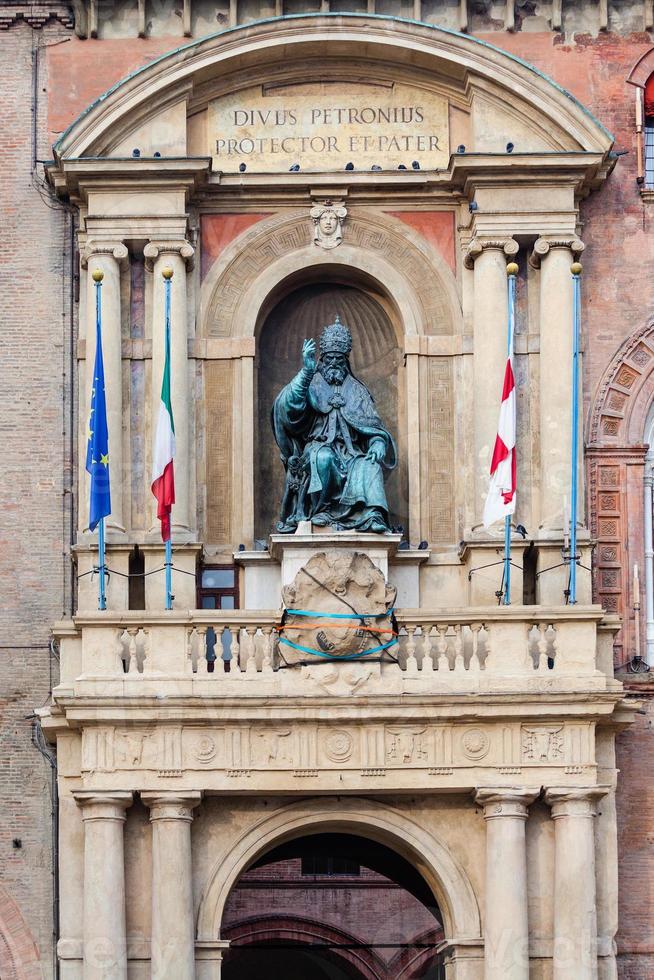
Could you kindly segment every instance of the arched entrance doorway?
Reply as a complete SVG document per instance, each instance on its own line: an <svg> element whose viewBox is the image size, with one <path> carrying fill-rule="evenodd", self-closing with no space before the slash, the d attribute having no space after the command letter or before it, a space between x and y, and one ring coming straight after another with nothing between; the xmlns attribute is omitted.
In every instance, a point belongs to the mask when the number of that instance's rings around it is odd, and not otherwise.
<svg viewBox="0 0 654 980"><path fill-rule="evenodd" d="M237 881L228 898L223 915L222 936L232 943L224 958L223 977L227 980L254 980L264 974L270 980L292 977L331 980L436 980L444 978L441 949L444 940L440 911L428 884L410 862L385 845L354 834L338 833L319 833L296 838L279 845L249 866Z"/></svg>
<svg viewBox="0 0 654 980"><path fill-rule="evenodd" d="M278 289L268 300L262 312L256 363L255 490L255 537L265 538L277 519L284 480L282 465L274 441L270 420L271 409L275 398L301 367L302 340L313 337L318 344L323 328L337 316L352 332L353 347L350 359L353 373L364 382L372 393L380 415L398 444L404 444L405 416L405 371L399 338L402 334L393 305L375 281L359 275L354 279L341 269L321 268L304 270L300 282L286 281L281 298ZM387 491L392 523L406 528L408 524L408 487L406 454L400 453L400 466L388 476Z"/></svg>

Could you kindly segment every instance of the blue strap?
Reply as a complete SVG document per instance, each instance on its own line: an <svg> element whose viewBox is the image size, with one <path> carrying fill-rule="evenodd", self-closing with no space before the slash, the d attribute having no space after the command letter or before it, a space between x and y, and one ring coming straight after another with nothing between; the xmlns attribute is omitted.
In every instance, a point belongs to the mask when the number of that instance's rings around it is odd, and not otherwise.
<svg viewBox="0 0 654 980"><path fill-rule="evenodd" d="M299 610L290 608L285 610L286 613L299 616L303 616L319 618L344 619L360 618L358 619L377 618L391 616L394 612L394 607L385 612L377 613L361 613L353 612L346 614L340 614L334 613Z"/></svg>
<svg viewBox="0 0 654 980"><path fill-rule="evenodd" d="M384 644L356 654L345 656L334 656L330 654L296 644L284 637L280 637L279 642L284 644L296 650L316 656L336 661L346 661L360 659L387 649L398 642L396 637Z"/></svg>

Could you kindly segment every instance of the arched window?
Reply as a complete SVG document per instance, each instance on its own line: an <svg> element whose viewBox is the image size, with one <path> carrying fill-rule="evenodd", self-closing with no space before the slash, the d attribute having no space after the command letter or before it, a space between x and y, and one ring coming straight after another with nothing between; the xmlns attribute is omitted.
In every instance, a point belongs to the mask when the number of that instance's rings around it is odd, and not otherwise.
<svg viewBox="0 0 654 980"><path fill-rule="evenodd" d="M649 189L654 189L654 73L647 79L643 94L643 122L644 144L644 188Z"/></svg>

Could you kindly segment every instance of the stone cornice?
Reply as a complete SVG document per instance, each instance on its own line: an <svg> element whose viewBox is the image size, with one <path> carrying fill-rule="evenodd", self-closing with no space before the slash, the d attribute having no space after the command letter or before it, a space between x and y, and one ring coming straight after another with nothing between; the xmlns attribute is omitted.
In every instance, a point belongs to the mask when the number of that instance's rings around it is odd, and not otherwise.
<svg viewBox="0 0 654 980"><path fill-rule="evenodd" d="M13 26L23 23L34 29L41 29L49 22L57 22L72 31L74 24L73 8L75 3L56 3L40 2L28 3L21 0L4 0L0 13L0 30L7 30Z"/></svg>

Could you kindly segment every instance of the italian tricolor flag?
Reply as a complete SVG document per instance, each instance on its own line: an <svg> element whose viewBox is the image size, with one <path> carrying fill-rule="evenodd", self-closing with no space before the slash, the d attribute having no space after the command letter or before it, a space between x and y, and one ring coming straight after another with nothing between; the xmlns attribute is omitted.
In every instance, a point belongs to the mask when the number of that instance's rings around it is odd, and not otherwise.
<svg viewBox="0 0 654 980"><path fill-rule="evenodd" d="M160 402L153 451L152 491L157 501L157 516L161 522L161 533L163 542L170 540L171 534L171 525L170 518L172 506L175 501L174 476L175 434L170 392L170 325L166 322L165 358Z"/></svg>

